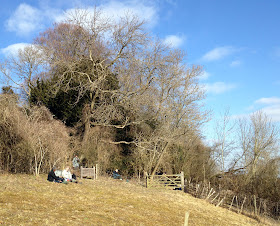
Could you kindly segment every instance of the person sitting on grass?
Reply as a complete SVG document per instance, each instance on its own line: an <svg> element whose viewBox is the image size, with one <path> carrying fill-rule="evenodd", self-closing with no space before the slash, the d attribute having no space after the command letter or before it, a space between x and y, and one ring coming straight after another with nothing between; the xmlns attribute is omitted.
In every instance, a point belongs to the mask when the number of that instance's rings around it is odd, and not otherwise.
<svg viewBox="0 0 280 226"><path fill-rule="evenodd" d="M119 172L117 168L114 172L113 170L113 177L114 179L118 179L122 180L121 175L120 176Z"/></svg>
<svg viewBox="0 0 280 226"><path fill-rule="evenodd" d="M68 165L62 172L62 176L66 182L67 181L68 181L77 183L76 178L76 176L70 172L70 168Z"/></svg>
<svg viewBox="0 0 280 226"><path fill-rule="evenodd" d="M53 167L51 171L49 173L47 179L48 181L53 182L61 183L63 182L63 178L61 178L55 175L56 167Z"/></svg>

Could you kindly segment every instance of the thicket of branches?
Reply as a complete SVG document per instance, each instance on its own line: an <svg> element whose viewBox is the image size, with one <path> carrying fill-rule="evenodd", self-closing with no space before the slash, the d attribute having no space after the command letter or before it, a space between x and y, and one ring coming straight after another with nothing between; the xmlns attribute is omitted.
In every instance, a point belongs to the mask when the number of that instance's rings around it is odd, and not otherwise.
<svg viewBox="0 0 280 226"><path fill-rule="evenodd" d="M27 102L26 108L29 113L36 109L47 108L56 119L62 121L66 126L71 127L71 136L78 145L68 145L68 150L65 159L74 151L80 155L84 162L88 166L98 163L103 171L111 170L117 167L125 174L134 175L143 175L145 171L151 174L161 171L173 173L183 170L188 171L190 175L194 175L193 171L204 167L204 173L196 177L206 177L212 169L211 150L202 144L200 137L200 127L207 119L207 114L203 110L201 102L204 98L204 90L199 87L198 78L202 67L194 65L188 66L185 61L185 54L180 50L168 47L159 40L148 34L144 27L144 22L132 15L127 14L113 21L106 17L99 11L76 10L63 22L55 25L39 35L35 40L33 45L27 47L16 56L12 56L3 61L0 68L3 75L16 85L23 92ZM40 146L35 150L40 153ZM69 136L64 142L69 142ZM39 132L41 127L36 126ZM61 148L57 147L58 153ZM50 144L54 143L49 139Z"/></svg>
<svg viewBox="0 0 280 226"><path fill-rule="evenodd" d="M213 184L217 187L226 191L230 191L236 196L243 197L244 203L247 197L247 205L253 206L255 214L258 213L260 208L263 208L261 212L279 217L280 213L278 206L280 197L280 186L279 171L280 167L279 148L279 129L275 123L262 111L258 111L245 118L245 117L238 120L232 120L227 111L217 127L217 141L214 147L214 159L221 172L211 179ZM262 203L265 203L264 207L261 207Z"/></svg>
<svg viewBox="0 0 280 226"><path fill-rule="evenodd" d="M35 107L27 109L18 106L17 101L17 96L13 94L2 94L0 98L0 165L2 170L15 173L31 173L38 174L41 172L46 172L54 165L64 165L69 161L70 155L72 158L72 154L69 148L70 139L68 130L60 121L54 120L49 110L44 107Z"/></svg>

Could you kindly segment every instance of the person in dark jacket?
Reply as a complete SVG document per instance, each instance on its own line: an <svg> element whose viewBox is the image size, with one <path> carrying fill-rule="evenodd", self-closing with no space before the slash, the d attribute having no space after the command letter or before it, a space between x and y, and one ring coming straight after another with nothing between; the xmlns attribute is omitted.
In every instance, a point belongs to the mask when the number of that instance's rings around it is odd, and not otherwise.
<svg viewBox="0 0 280 226"><path fill-rule="evenodd" d="M53 167L51 171L49 172L47 180L51 182L63 183L61 182L63 182L63 178L61 178L55 175L56 167Z"/></svg>
<svg viewBox="0 0 280 226"><path fill-rule="evenodd" d="M119 172L117 168L114 172L113 170L113 175L112 175L114 179L118 179L122 180L121 175L120 176Z"/></svg>

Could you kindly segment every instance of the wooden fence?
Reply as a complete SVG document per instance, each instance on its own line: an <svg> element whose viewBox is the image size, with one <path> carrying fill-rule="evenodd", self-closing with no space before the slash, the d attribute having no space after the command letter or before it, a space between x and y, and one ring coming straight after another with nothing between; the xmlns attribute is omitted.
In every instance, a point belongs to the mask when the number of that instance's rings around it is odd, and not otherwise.
<svg viewBox="0 0 280 226"><path fill-rule="evenodd" d="M97 164L92 168L85 168L81 167L81 179L86 178L97 179L98 175L98 164Z"/></svg>
<svg viewBox="0 0 280 226"><path fill-rule="evenodd" d="M149 188L161 188L163 187L173 189L184 190L184 174L182 171L180 174L166 175L165 174L161 175L157 175L151 176L146 173L146 187Z"/></svg>
<svg viewBox="0 0 280 226"><path fill-rule="evenodd" d="M186 180L185 187L185 192L190 194L197 198L204 199L213 204L217 206L221 206L230 210L232 210L238 213L242 213L246 212L247 216L249 214L252 216L268 216L278 220L280 220L280 202L273 202L265 199L259 198L254 195L246 194L236 194L230 190L224 190L212 187L210 183L199 183L191 182L191 180Z"/></svg>

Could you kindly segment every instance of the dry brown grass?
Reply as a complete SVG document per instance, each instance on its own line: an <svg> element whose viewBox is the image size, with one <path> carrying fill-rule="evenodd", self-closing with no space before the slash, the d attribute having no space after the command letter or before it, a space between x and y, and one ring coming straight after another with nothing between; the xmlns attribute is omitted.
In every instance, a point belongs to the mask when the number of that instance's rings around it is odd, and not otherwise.
<svg viewBox="0 0 280 226"><path fill-rule="evenodd" d="M203 200L197 199L180 191L150 190L130 182L115 180L108 178L101 178L95 181L91 180L82 180L82 184L63 184L53 183L46 181L46 175L41 175L38 177L27 175L15 175L1 174L0 179L0 224L15 225L183 225L185 212L189 210L190 216L189 221L189 225L269 225L268 222L260 223L252 219L247 217L210 204Z"/></svg>

